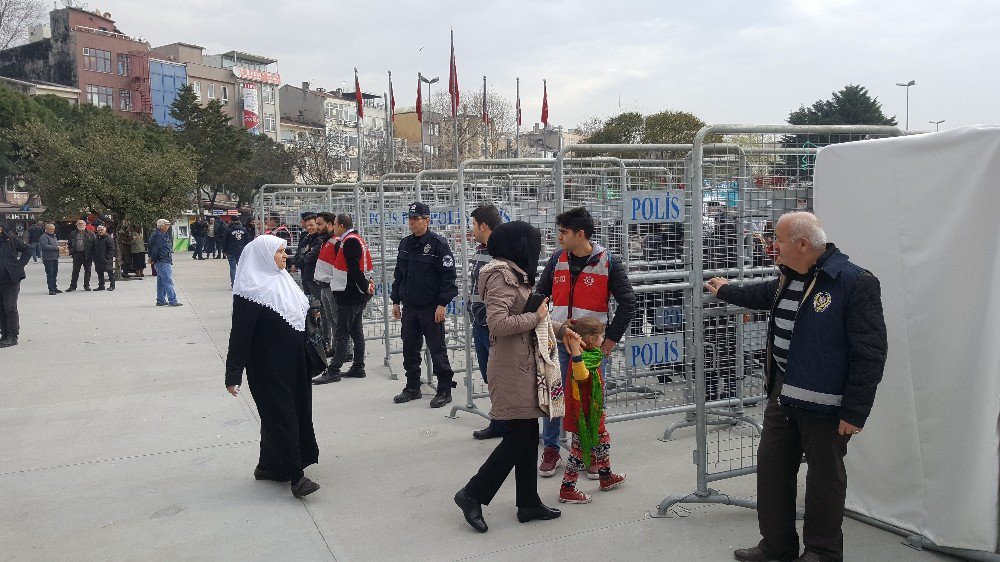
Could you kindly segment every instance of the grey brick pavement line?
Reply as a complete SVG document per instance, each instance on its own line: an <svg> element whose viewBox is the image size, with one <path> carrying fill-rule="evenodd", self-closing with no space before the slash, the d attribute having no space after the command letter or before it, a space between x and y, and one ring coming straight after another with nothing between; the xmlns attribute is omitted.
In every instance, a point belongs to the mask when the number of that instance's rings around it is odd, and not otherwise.
<svg viewBox="0 0 1000 562"><path fill-rule="evenodd" d="M253 439L234 442L202 446L183 449L145 453L105 459L99 459L46 467L39 467L6 472L0 473L0 477L21 474L91 465L108 463L126 460L172 454L199 451L209 449L247 444L252 443L258 443L260 439Z"/></svg>
<svg viewBox="0 0 1000 562"><path fill-rule="evenodd" d="M584 529L576 532L558 536L550 537L546 539L529 543L522 544L496 550L456 559L455 562L466 560L471 560L491 556L524 548L552 542L583 535L587 535L597 531L619 528L641 522L651 518L648 513L643 517L638 519L620 522L615 524Z"/></svg>
<svg viewBox="0 0 1000 562"><path fill-rule="evenodd" d="M221 364L225 368L225 359L220 348L212 337L209 331L186 289L181 289L180 291L190 306L192 312L195 316L205 336L216 351ZM333 560L337 560L328 539L319 526L314 515L303 498L299 498L299 500L305 510ZM241 407L259 427L260 421L255 408L250 405L245 394L241 393L237 398L239 400ZM250 442L259 442L259 440L247 441Z"/></svg>

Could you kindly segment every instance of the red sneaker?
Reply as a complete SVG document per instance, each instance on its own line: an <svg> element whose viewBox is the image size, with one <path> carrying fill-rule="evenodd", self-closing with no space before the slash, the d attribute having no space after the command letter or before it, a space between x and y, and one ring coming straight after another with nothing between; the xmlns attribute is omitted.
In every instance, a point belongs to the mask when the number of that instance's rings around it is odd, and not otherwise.
<svg viewBox="0 0 1000 562"><path fill-rule="evenodd" d="M621 485L626 479L626 474L617 474L611 473L609 476L600 478L600 489L603 491L609 491Z"/></svg>
<svg viewBox="0 0 1000 562"><path fill-rule="evenodd" d="M587 471L587 478L590 480L600 480L599 470L596 466L592 464Z"/></svg>
<svg viewBox="0 0 1000 562"><path fill-rule="evenodd" d="M566 503L583 504L590 503L592 497L574 488L569 488L565 486L561 486L558 501L562 503Z"/></svg>
<svg viewBox="0 0 1000 562"><path fill-rule="evenodd" d="M550 477L554 475L557 469L562 463L558 447L547 447L544 448L542 458L538 470L539 475L545 477Z"/></svg>

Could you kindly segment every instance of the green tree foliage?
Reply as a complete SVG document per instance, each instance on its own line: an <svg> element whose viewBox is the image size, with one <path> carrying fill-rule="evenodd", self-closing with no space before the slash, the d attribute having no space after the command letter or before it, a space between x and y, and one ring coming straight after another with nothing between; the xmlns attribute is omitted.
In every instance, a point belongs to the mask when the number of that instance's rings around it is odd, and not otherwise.
<svg viewBox="0 0 1000 562"><path fill-rule="evenodd" d="M219 101L212 99L203 108L199 103L191 85L184 85L170 109L171 116L179 122L175 135L178 142L189 149L197 157L198 171L198 184L213 206L219 192L228 192L240 202L250 201L261 185L267 183L290 183L293 178L294 161L286 152L284 147L264 135L254 135L241 128L232 126Z"/></svg>
<svg viewBox="0 0 1000 562"><path fill-rule="evenodd" d="M693 114L681 111L665 111L646 116L642 134L642 144L692 144L697 132L705 126L704 122Z"/></svg>
<svg viewBox="0 0 1000 562"><path fill-rule="evenodd" d="M635 112L625 112L604 121L596 132L587 137L584 142L590 144L636 144L640 142L643 136L645 120L642 114Z"/></svg>
<svg viewBox="0 0 1000 562"><path fill-rule="evenodd" d="M795 125L898 125L895 117L888 117L883 113L881 104L877 99L872 97L864 86L849 84L839 91L832 94L832 98L828 100L818 100L811 106L807 108L803 106L789 114L788 123Z"/></svg>
<svg viewBox="0 0 1000 562"><path fill-rule="evenodd" d="M187 204L196 180L196 169L190 154L175 144L163 130L148 124L116 116L111 111L83 108L84 115L79 125L53 128L36 121L16 127L13 136L20 147L19 156L27 165L26 175L39 191L51 214L75 214L86 209L101 216L109 216L120 229L125 223L150 224L158 218L175 217Z"/></svg>
<svg viewBox="0 0 1000 562"><path fill-rule="evenodd" d="M872 97L864 86L849 84L841 90L833 93L831 99L815 101L810 107L801 106L789 114L788 123L794 125L871 125L894 126L898 123L894 116L888 117L883 112L881 103L877 99ZM865 139L868 135L854 134L835 134L807 135L785 135L782 139L783 146L787 148L805 147L816 148L828 145ZM808 156L788 156L783 158L783 169L776 169L776 173L789 176L797 176L806 180L811 179L815 157Z"/></svg>

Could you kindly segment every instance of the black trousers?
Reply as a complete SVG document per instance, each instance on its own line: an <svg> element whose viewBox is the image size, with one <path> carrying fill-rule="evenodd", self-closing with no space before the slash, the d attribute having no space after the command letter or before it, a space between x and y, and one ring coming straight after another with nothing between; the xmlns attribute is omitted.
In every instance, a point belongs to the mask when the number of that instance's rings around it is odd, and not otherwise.
<svg viewBox="0 0 1000 562"><path fill-rule="evenodd" d="M203 254L205 247L205 242L206 236L195 236L195 240L196 244L195 252L193 256L194 259L204 259L205 256Z"/></svg>
<svg viewBox="0 0 1000 562"><path fill-rule="evenodd" d="M84 287L89 289L90 285L92 266L92 259L87 258L84 253L75 252L71 255L73 261L70 288L74 289L77 287L81 266L84 270Z"/></svg>
<svg viewBox="0 0 1000 562"><path fill-rule="evenodd" d="M44 266L46 275L48 288L51 293L57 290L57 282L58 266L59 264L58 259L52 259L50 260L43 260L43 266Z"/></svg>
<svg viewBox="0 0 1000 562"><path fill-rule="evenodd" d="M420 389L421 350L425 339L431 355L433 371L438 380L438 389L451 391L454 375L447 353L444 323L435 322L434 317L436 306L415 307L403 305L401 319L402 323L401 332L403 348L403 366L407 380L406 387L412 389Z"/></svg>
<svg viewBox="0 0 1000 562"><path fill-rule="evenodd" d="M363 314L365 307L365 302L356 304L339 304L337 310L336 339L336 351L332 362L329 367L330 372L339 372L346 361L347 352L349 343L353 339L353 359L352 370L364 370L365 342L363 328Z"/></svg>
<svg viewBox="0 0 1000 562"><path fill-rule="evenodd" d="M19 316L17 307L20 285L20 281L9 284L6 283L0 284L0 331L5 339L19 334Z"/></svg>
<svg viewBox="0 0 1000 562"><path fill-rule="evenodd" d="M850 435L842 436L838 434L839 421L823 421L801 420L794 416L788 416L784 408L773 397L766 406L762 436L759 444L757 477L758 495L758 519L762 540L759 546L766 552L774 557L799 556L799 538L795 525L797 475L804 452L807 464L803 541L806 549L821 555L824 559L843 560L842 520L844 515L847 478L844 460Z"/></svg>
<svg viewBox="0 0 1000 562"><path fill-rule="evenodd" d="M105 277L106 275L110 284L110 288L115 289L115 273L112 271L97 270L98 281L98 285L100 289L105 287Z"/></svg>
<svg viewBox="0 0 1000 562"><path fill-rule="evenodd" d="M471 478L465 488L467 495L482 504L489 505L513 468L515 473L516 491L516 506L520 508L528 508L537 506L542 503L537 491L537 479L536 472L538 457L539 423L537 418L525 419L505 420L505 432L503 438L482 466L476 475Z"/></svg>

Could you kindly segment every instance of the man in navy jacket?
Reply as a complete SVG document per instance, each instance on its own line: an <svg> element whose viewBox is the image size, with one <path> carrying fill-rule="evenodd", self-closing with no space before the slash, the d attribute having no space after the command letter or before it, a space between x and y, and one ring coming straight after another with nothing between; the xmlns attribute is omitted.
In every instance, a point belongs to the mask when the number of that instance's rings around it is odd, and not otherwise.
<svg viewBox="0 0 1000 562"><path fill-rule="evenodd" d="M724 278L712 278L705 287L724 302L752 309L772 311L768 327L766 382L768 401L758 453L758 519L762 539L756 547L734 551L735 558L744 562L772 560L826 561L844 559L842 526L847 480L844 459L850 437L860 433L871 410L886 360L887 340L878 279L852 262L832 244L828 244L820 223L811 213L797 212L784 214L775 227L775 241L782 275L776 280L740 287L730 286ZM796 477L804 453L808 464L806 483L804 537L805 552L799 558L799 538L795 527Z"/></svg>

